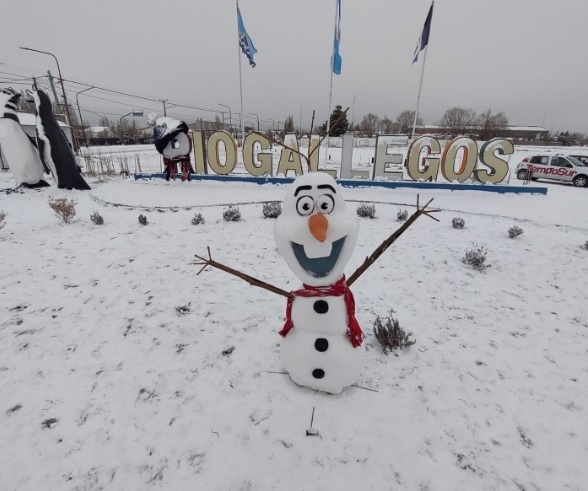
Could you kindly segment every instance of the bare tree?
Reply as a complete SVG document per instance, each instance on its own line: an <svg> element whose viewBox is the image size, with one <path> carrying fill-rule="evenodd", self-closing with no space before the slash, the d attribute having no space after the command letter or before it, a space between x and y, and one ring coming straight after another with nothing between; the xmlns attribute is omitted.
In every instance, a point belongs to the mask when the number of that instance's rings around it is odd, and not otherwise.
<svg viewBox="0 0 588 491"><path fill-rule="evenodd" d="M379 125L379 117L374 114L370 113L364 116L360 124L361 130L367 137L373 137L377 130Z"/></svg>
<svg viewBox="0 0 588 491"><path fill-rule="evenodd" d="M466 133L471 127L477 123L476 113L472 109L468 109L460 107L452 107L445 112L439 124L448 130L452 137L461 134Z"/></svg>
<svg viewBox="0 0 588 491"><path fill-rule="evenodd" d="M477 119L477 124L480 128L480 134L479 136L481 140L487 140L499 136L502 131L508 126L508 119L505 114L501 112L493 114L491 108L489 110L479 115Z"/></svg>
<svg viewBox="0 0 588 491"><path fill-rule="evenodd" d="M411 133L414 120L415 112L406 110L399 114L396 120L398 127L397 132L404 134L409 134ZM418 117L416 124L420 125L424 124L422 118Z"/></svg>
<svg viewBox="0 0 588 491"><path fill-rule="evenodd" d="M379 129L380 132L384 134L389 134L394 133L398 131L398 123L391 120L386 116L380 120Z"/></svg>

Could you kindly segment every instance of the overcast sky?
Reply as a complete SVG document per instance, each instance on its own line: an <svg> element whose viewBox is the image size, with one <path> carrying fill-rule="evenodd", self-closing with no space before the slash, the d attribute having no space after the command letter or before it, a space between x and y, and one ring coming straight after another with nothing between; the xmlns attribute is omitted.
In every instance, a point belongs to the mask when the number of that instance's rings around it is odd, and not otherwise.
<svg viewBox="0 0 588 491"><path fill-rule="evenodd" d="M0 87L15 75L44 75L49 68L56 76L55 62L48 56L17 49L21 45L52 52L59 58L64 78L158 99L219 111L225 103L235 112L240 111L236 8L233 0L177 0L170 2L147 0L17 0L3 6L0 21L0 64ZM426 124L435 124L449 106L462 106L479 112L489 109L505 112L512 125L545 125L546 129L588 132L588 0L436 0L420 112ZM302 108L302 126L309 126L312 110L317 109L317 122L327 118L335 0L239 0L245 25L258 50L255 69L242 58L244 112L282 121L291 113L297 126ZM430 5L430 0L342 0L342 75L334 77L333 103L349 107L350 120L355 96L355 122L369 112L394 119L402 110L415 108L422 60L412 66L412 56ZM161 105L93 90L80 96L80 106L95 111L123 115L135 106L162 111ZM173 108L167 114L184 117L189 122L197 118L214 119L215 113ZM70 96L85 87L66 84ZM129 105L114 104L93 97L117 100Z"/></svg>

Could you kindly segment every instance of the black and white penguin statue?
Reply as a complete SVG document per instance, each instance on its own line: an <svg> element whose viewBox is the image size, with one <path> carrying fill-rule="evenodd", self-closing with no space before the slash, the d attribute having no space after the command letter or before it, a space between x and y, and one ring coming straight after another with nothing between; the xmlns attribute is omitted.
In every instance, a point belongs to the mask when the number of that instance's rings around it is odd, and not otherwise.
<svg viewBox="0 0 588 491"><path fill-rule="evenodd" d="M190 154L192 150L192 142L188 134L189 129L186 123L169 117L158 117L154 112L148 115L148 124L154 127L154 142L157 150L163 157L166 175L166 180L174 180L177 172L177 165L180 164L181 170L182 181L190 180L190 174L194 172L190 160Z"/></svg>
<svg viewBox="0 0 588 491"><path fill-rule="evenodd" d="M59 125L53 113L50 99L42 90L35 90L33 94L37 111L37 139L39 147L39 152L44 163L50 170L57 184L58 188L67 189L87 190L91 189L82 176L74 154L65 135Z"/></svg>
<svg viewBox="0 0 588 491"><path fill-rule="evenodd" d="M50 186L44 179L43 165L37 149L27 135L20 124L17 111L17 104L21 95L10 88L0 90L0 145L3 157L11 171L17 186L32 188Z"/></svg>

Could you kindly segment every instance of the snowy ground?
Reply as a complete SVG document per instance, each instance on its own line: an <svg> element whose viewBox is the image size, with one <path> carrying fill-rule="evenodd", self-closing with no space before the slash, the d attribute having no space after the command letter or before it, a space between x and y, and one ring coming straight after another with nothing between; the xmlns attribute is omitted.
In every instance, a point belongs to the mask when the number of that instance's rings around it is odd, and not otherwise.
<svg viewBox="0 0 588 491"><path fill-rule="evenodd" d="M354 286L359 320L367 334L368 358L360 381L336 397L295 386L282 371L278 350L285 309L285 300L217 270L207 270L197 277L193 258L210 246L215 259L289 291L300 285L278 254L272 238L272 221L261 217L261 201L282 200L286 187L196 182L135 181L113 178L104 182L88 179L94 190L85 193L52 189L0 195L0 207L8 216L0 237L0 490L8 490L303 490L585 490L588 479L588 252L579 247L588 240L588 190L553 184L531 183L550 187L548 196L436 191L421 193L421 200L434 197L440 223L422 217ZM362 220L358 245L347 269L349 275L398 225L395 214L416 202L416 192L408 190L345 189L346 200L376 202L377 220ZM371 332L373 319L392 310L417 343L401 353L384 355ZM53 217L46 200L50 194L79 199L77 220L67 226ZM480 274L460 261L473 242L487 247L490 268ZM239 202L244 221L229 224L222 219L223 207ZM320 437L306 437L313 408ZM97 227L88 218L93 209L101 213L106 224ZM465 230L453 230L450 220L457 215L466 219ZM524 235L509 240L507 230L515 224L524 229ZM207 223L196 227L190 224L194 213L202 213ZM0 189L13 185L9 174L2 173ZM148 216L148 226L137 223L139 212ZM144 150L154 166L157 154Z"/></svg>

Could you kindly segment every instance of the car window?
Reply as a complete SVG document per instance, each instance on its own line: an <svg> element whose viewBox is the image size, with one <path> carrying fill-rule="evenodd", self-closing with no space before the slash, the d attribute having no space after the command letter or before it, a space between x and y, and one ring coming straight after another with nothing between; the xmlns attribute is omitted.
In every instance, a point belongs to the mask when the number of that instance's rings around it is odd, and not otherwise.
<svg viewBox="0 0 588 491"><path fill-rule="evenodd" d="M545 157L538 156L534 156L530 158L530 163L538 164L542 163L541 160L541 159Z"/></svg>
<svg viewBox="0 0 588 491"><path fill-rule="evenodd" d="M568 163L566 159L562 157L553 157L551 163L552 166L565 167L569 164Z"/></svg>
<svg viewBox="0 0 588 491"><path fill-rule="evenodd" d="M585 163L585 161L580 160L580 158L574 157L569 156L568 158L574 165L579 166L588 166L588 165L586 162L588 162L588 158L587 158Z"/></svg>
<svg viewBox="0 0 588 491"><path fill-rule="evenodd" d="M549 163L549 157L547 156L542 156L540 161L539 163L543 165L548 165Z"/></svg>

